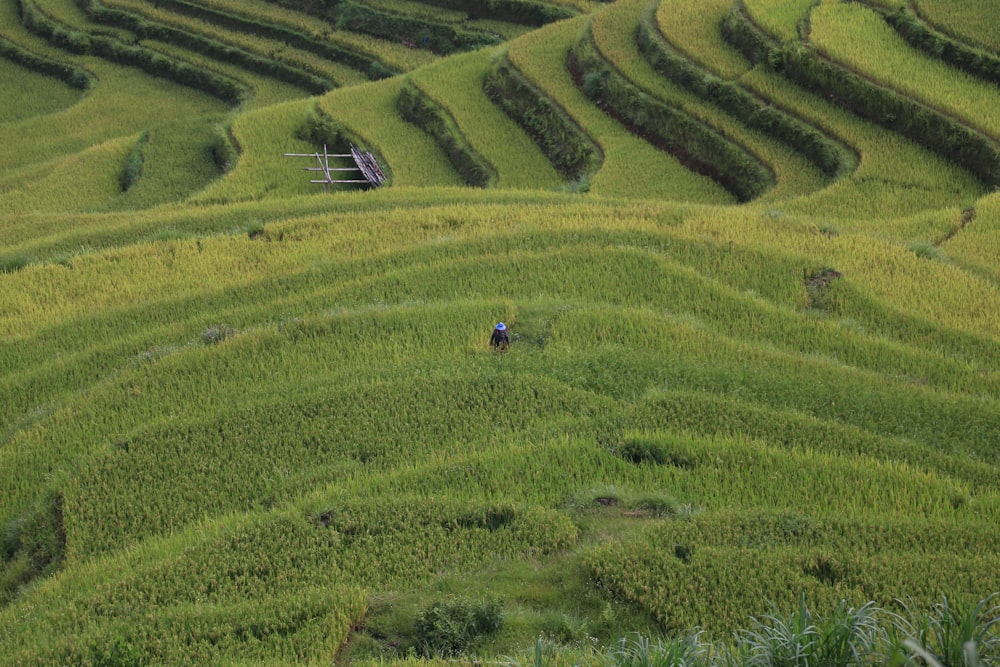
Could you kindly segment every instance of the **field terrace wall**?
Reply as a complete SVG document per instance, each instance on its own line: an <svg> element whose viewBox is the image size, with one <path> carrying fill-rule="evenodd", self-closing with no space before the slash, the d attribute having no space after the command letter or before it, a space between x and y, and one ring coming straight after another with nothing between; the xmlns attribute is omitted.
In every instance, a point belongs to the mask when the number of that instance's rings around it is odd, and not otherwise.
<svg viewBox="0 0 1000 667"><path fill-rule="evenodd" d="M723 23L723 33L727 40L753 62L767 66L781 73L796 84L825 96L859 116L906 137L968 170L990 187L1000 185L1000 147L989 137L907 96L877 84L831 61L810 45L802 43L781 44L753 23L746 12L741 1L737 1Z"/></svg>
<svg viewBox="0 0 1000 667"><path fill-rule="evenodd" d="M558 105L535 86L505 58L488 73L484 81L484 90L487 96L525 130L548 158L559 173L571 180L581 179L597 171L603 159L600 147Z"/></svg>
<svg viewBox="0 0 1000 667"><path fill-rule="evenodd" d="M82 68L45 57L34 53L0 36L0 56L28 69L57 79L78 90L88 90L94 84L95 78L88 72Z"/></svg>
<svg viewBox="0 0 1000 667"><path fill-rule="evenodd" d="M632 131L671 154L687 167L718 182L740 201L750 201L774 186L776 179L769 167L747 151L680 110L669 106L645 93L622 76L598 51L589 30L582 40L570 51L567 65L577 84L585 94Z"/></svg>
<svg viewBox="0 0 1000 667"><path fill-rule="evenodd" d="M443 55L500 43L500 38L486 33L463 30L445 24L414 17L380 11L350 0L338 0L332 3L321 0L266 0L276 4L309 13L327 20L336 28L368 35L389 41L402 42L414 48L421 48Z"/></svg>
<svg viewBox="0 0 1000 667"><path fill-rule="evenodd" d="M836 179L853 170L858 160L848 147L788 113L774 106L737 84L718 78L676 50L656 25L656 4L643 17L636 35L637 44L646 61L661 75L704 100L717 106L736 118L749 128L759 131L781 142L805 156L827 176Z"/></svg>
<svg viewBox="0 0 1000 667"><path fill-rule="evenodd" d="M165 25L124 11L106 8L97 0L77 0L90 20L133 31L139 39L158 39L249 70L259 74L280 79L313 94L320 94L336 87L333 81L298 67L284 63L272 58L267 58L195 33Z"/></svg>
<svg viewBox="0 0 1000 667"><path fill-rule="evenodd" d="M888 11L870 2L864 4L881 13L888 24L912 46L954 67L991 83L1000 85L1000 58L984 51L971 47L936 30L923 21L919 15L904 6L894 12Z"/></svg>
<svg viewBox="0 0 1000 667"><path fill-rule="evenodd" d="M315 39L296 29L244 15L239 15L185 0L160 0L156 5L175 12L207 21L226 28L281 41L293 47L301 49L344 64L364 73L373 81L400 73L374 57L328 42Z"/></svg>
<svg viewBox="0 0 1000 667"><path fill-rule="evenodd" d="M447 155L449 160L465 181L470 185L481 187L491 187L496 185L498 178L495 168L469 144L455 120L447 110L432 99L413 82L409 81L401 90L398 100L398 108L401 116L406 120L420 127L433 137L435 141Z"/></svg>
<svg viewBox="0 0 1000 667"><path fill-rule="evenodd" d="M77 54L92 54L121 65L138 67L149 74L165 78L203 91L234 105L240 104L250 96L249 90L242 84L234 80L138 46L128 45L109 37L84 33L62 26L41 12L32 0L19 0L22 22L28 30L45 39L56 46Z"/></svg>
<svg viewBox="0 0 1000 667"><path fill-rule="evenodd" d="M471 18L484 18L531 26L541 26L555 21L573 17L577 14L574 10L553 4L531 0L421 0L425 4L467 12Z"/></svg>

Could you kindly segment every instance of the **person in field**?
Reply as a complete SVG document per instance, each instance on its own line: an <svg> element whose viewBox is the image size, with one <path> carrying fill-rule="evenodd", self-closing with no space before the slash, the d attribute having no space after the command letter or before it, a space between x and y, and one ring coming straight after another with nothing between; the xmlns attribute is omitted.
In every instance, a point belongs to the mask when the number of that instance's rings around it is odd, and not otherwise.
<svg viewBox="0 0 1000 667"><path fill-rule="evenodd" d="M497 351L504 351L509 347L510 342L505 323L501 322L496 325L490 340L490 346Z"/></svg>

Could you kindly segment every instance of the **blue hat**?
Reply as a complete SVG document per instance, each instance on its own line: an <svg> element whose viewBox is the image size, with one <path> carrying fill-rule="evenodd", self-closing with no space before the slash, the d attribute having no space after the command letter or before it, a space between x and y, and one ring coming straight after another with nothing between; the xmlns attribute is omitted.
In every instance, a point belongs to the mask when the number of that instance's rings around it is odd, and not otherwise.
<svg viewBox="0 0 1000 667"><path fill-rule="evenodd" d="M505 323L501 322L496 325L496 329L502 331L506 329Z"/></svg>

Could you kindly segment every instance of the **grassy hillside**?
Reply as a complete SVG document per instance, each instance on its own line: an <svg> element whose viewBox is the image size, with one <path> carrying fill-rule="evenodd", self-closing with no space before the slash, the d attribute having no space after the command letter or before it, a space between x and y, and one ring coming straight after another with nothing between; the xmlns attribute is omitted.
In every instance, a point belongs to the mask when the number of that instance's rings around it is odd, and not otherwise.
<svg viewBox="0 0 1000 667"><path fill-rule="evenodd" d="M977 629L981 665L998 664L1000 577L1000 117L996 111L1000 62L986 2L589 0L339 0L0 0L0 85L16 93L0 100L0 665L313 664L492 659L539 664L636 664L644 653L673 653L671 664L778 664L782 646L797 646L824 665L904 661L910 636L946 666L963 664L961 643ZM283 156L354 146L373 152L389 181L383 188L312 184L314 159ZM833 659L816 634L827 622L852 624L851 656ZM511 332L511 348L498 354L487 343L497 321ZM800 633L761 648L787 622Z"/></svg>

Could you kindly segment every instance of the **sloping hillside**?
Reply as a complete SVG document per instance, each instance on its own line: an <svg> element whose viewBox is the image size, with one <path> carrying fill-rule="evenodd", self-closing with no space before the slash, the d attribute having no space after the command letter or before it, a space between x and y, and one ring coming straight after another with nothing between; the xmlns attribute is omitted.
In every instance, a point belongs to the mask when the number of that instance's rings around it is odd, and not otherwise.
<svg viewBox="0 0 1000 667"><path fill-rule="evenodd" d="M808 608L819 617L868 603L918 620L878 648L919 633L920 610L964 610L982 624L999 614L988 597L1000 588L1000 48L990 30L996 9L975 0L618 0L608 4L579 0L0 0L0 86L0 158L0 664L321 664L461 656L543 664L614 661L602 649L629 633L697 637L731 647L754 617ZM374 154L387 185L317 184L316 159L283 154L346 153L352 145ZM983 666L998 661L996 626L979 639ZM917 637L947 666L941 627ZM488 345L495 324L505 322L512 345L500 353ZM357 181L351 158L335 157L335 173ZM478 620L456 631L460 613Z"/></svg>

